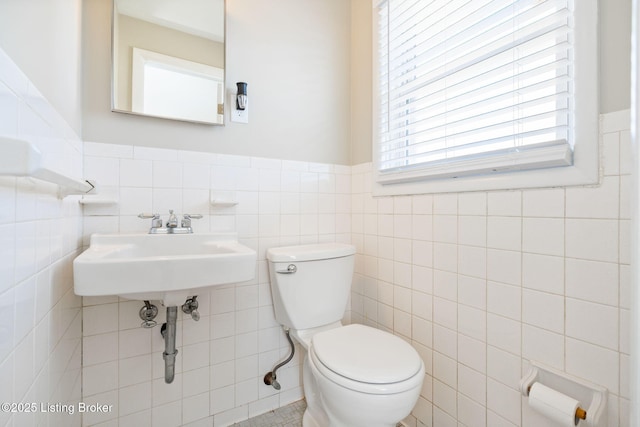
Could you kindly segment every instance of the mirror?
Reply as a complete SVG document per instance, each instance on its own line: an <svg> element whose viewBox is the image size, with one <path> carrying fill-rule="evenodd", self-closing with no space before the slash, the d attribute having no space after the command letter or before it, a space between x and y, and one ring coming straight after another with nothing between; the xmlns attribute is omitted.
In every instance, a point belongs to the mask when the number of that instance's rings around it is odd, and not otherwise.
<svg viewBox="0 0 640 427"><path fill-rule="evenodd" d="M225 62L225 0L114 0L112 26L112 111L178 120L220 125L224 124Z"/></svg>

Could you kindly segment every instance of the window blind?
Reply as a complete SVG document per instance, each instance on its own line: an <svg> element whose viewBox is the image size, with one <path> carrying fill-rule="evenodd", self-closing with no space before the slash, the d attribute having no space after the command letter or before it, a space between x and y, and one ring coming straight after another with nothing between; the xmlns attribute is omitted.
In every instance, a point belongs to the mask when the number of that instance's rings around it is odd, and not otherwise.
<svg viewBox="0 0 640 427"><path fill-rule="evenodd" d="M573 136L573 33L572 0L383 0L378 7L379 122L377 156L380 183L428 178L456 177L514 170L570 165L572 161Z"/></svg>

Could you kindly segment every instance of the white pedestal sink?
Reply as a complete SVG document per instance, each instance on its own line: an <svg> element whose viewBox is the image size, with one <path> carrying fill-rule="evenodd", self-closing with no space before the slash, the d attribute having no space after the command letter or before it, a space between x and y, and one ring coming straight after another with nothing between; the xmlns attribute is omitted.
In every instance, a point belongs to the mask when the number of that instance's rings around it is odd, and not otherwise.
<svg viewBox="0 0 640 427"><path fill-rule="evenodd" d="M190 234L95 234L91 236L90 247L74 260L74 290L77 295L88 296L117 295L128 299L147 300L161 300L165 306L182 305L188 296L196 295L207 287L250 280L254 278L257 254L254 250L237 242L237 233L195 233Z"/></svg>

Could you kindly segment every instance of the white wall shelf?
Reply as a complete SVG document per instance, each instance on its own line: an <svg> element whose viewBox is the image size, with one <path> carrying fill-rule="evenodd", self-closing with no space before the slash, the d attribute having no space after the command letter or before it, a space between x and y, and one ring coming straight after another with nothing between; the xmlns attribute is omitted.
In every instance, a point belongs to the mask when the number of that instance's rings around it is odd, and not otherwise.
<svg viewBox="0 0 640 427"><path fill-rule="evenodd" d="M239 202L234 200L216 199L212 199L211 201L211 205L215 207L229 207L236 206Z"/></svg>
<svg viewBox="0 0 640 427"><path fill-rule="evenodd" d="M59 186L58 196L62 198L71 195L78 195L87 194L91 192L95 189L95 185L86 180L79 180L59 173L47 168L42 165L42 155L38 149L28 141L4 137L0 137L0 175L10 176L31 177L52 183Z"/></svg>
<svg viewBox="0 0 640 427"><path fill-rule="evenodd" d="M236 193L232 191L210 191L210 202L211 206L221 208L231 207L235 206L239 203L236 197Z"/></svg>
<svg viewBox="0 0 640 427"><path fill-rule="evenodd" d="M117 205L119 201L114 198L110 198L95 196L97 197L91 196L85 196L78 201L82 205L104 205L102 206Z"/></svg>

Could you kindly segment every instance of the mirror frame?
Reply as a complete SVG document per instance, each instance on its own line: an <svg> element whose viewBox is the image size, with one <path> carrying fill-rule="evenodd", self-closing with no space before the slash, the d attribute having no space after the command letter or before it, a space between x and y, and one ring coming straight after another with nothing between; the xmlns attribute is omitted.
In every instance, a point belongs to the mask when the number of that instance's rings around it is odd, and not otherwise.
<svg viewBox="0 0 640 427"><path fill-rule="evenodd" d="M215 126L225 126L226 120L226 110L227 96L226 92L227 76L227 12L228 0L223 0L223 28L224 38L223 49L224 73L222 86L223 84L222 121L220 122L215 122L192 120L180 118L140 113L129 110L117 109L115 103L116 98L115 75L116 72L115 67L115 45L116 41L115 28L116 0L112 0L111 15L111 51L110 56L111 88L111 112L120 113L137 116L154 118L206 125Z"/></svg>

